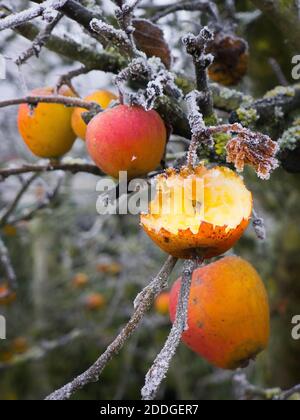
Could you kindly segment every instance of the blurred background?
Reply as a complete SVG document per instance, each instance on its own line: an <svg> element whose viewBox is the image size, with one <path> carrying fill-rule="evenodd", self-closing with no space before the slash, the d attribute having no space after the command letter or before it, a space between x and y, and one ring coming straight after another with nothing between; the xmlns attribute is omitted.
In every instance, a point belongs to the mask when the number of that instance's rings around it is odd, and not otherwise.
<svg viewBox="0 0 300 420"><path fill-rule="evenodd" d="M9 250L18 279L19 287L16 298L12 303L0 303L0 313L7 318L7 340L0 340L0 400L41 399L86 369L106 348L132 313L134 297L159 269L165 258L139 227L139 219L135 216L98 216L96 210L96 177L83 174L73 175L54 173L37 177L17 209L16 217L42 200L60 182L60 189L47 208L43 209L31 220L3 227L1 234ZM233 252L252 262L262 276L270 295L272 315L272 338L269 350L260 356L257 362L249 367L247 373L252 382L263 386L288 388L300 382L300 342L291 339L292 317L300 313L300 176L278 169L268 181L260 181L250 169L245 174L246 184L254 192L255 206L260 216L264 218L267 230L267 239L263 242L258 241L251 227ZM121 352L106 368L99 383L90 385L75 395L74 399L138 399L145 374L167 337L170 327L168 315L161 315L154 308L148 314L138 331ZM291 58L294 54L277 28L253 8L252 3L242 0L238 2L239 22L238 31L250 44L250 65L248 75L238 87L242 91L258 97L279 84L269 58L276 59L291 84ZM173 361L167 379L160 388L159 399L233 399L232 373L216 370L187 348L181 345ZM1 99L17 97L28 89L55 84L59 76L79 65L44 49L39 59L33 58L19 70L13 61L31 44L11 31L0 32L0 51L7 61L7 79L0 81ZM17 130L16 119L17 108L0 109L0 167L38 161L25 148ZM160 23L173 49L175 68L193 76L193 68L188 58L183 55L180 38L185 33L198 31L202 21L199 13L180 12L162 19ZM115 90L110 75L99 72L92 72L75 79L74 86L84 96L100 88ZM68 19L63 18L54 33L79 39L82 44L91 43L90 38ZM0 184L0 211L10 203L21 184L17 177L12 177ZM87 159L84 142L78 140L70 156ZM13 5L18 10L24 9L31 3L25 0L14 0ZM95 1L108 13L112 10L110 1ZM170 142L170 153L180 153L180 146ZM181 269L180 262L170 280L176 279ZM6 282L0 268L0 285ZM169 1L152 1L153 4L165 4Z"/></svg>

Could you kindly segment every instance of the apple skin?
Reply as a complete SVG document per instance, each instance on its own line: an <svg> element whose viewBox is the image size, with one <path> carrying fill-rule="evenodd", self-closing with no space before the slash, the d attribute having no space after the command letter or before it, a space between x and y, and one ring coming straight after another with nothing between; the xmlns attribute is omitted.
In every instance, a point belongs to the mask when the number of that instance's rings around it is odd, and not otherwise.
<svg viewBox="0 0 300 420"><path fill-rule="evenodd" d="M73 145L76 138L71 126L71 118L73 109L60 104L53 104L41 103L32 110L27 104L20 105L18 115L18 126L19 132L23 140L32 153L37 157L49 159L59 158L69 152ZM41 96L50 96L54 94L54 89L49 87L32 90L31 94ZM68 88L64 86L58 91L59 95L71 97L76 95Z"/></svg>
<svg viewBox="0 0 300 420"><path fill-rule="evenodd" d="M75 134L80 138L85 141L87 128L87 125L82 118L82 114L88 110L81 108L75 108L72 117L72 127ZM117 99L117 96L110 92L105 90L101 90L95 92L90 95L85 97L84 100L88 102L94 102L100 105L104 110L108 107L112 101Z"/></svg>
<svg viewBox="0 0 300 420"><path fill-rule="evenodd" d="M261 352L267 348L270 335L270 311L266 289L259 275L252 265L243 259L235 256L229 256L194 271L193 275L188 307L188 329L182 334L182 341L190 348L216 367L229 370L233 370L245 366ZM181 278L174 283L170 293L170 318L173 323L176 316L176 311L181 285Z"/></svg>
<svg viewBox="0 0 300 420"><path fill-rule="evenodd" d="M167 139L167 134L165 125L162 119L155 110L147 111L140 107L134 106L120 105L116 107L103 112L94 117L89 124L87 129L86 142L88 151L91 157L99 168L105 173L114 178L119 178L119 171L127 171L128 180L129 179L145 175L158 167L164 155Z"/></svg>
<svg viewBox="0 0 300 420"><path fill-rule="evenodd" d="M169 306L170 296L169 292L162 292L156 297L154 305L155 307L156 312L162 315L166 315L169 314Z"/></svg>

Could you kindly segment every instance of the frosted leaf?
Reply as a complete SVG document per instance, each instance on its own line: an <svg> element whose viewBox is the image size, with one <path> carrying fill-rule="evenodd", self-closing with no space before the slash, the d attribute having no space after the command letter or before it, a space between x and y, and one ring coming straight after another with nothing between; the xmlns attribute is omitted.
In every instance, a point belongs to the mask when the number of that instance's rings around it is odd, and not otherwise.
<svg viewBox="0 0 300 420"><path fill-rule="evenodd" d="M247 164L254 167L258 176L262 179L269 179L272 171L276 169L279 165L276 155L279 150L279 145L268 136L260 133L250 131L238 124L233 124L231 131L234 136L227 144L226 148L227 154L227 162L234 164L236 169L240 172L244 171L244 166Z"/></svg>

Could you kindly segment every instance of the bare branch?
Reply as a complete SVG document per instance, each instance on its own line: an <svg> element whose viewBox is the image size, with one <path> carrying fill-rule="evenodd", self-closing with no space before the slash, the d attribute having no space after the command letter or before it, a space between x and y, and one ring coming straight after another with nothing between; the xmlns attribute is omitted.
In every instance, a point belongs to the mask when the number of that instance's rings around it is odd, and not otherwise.
<svg viewBox="0 0 300 420"><path fill-rule="evenodd" d="M49 207L53 202L56 198L59 192L61 185L62 185L63 177L59 177L55 187L51 190L47 191L44 198L40 201L32 208L27 209L25 210L19 215L14 218L10 219L9 222L10 225L15 225L19 223L19 222L28 221L32 220L37 214L39 212L44 209Z"/></svg>
<svg viewBox="0 0 300 420"><path fill-rule="evenodd" d="M56 17L54 18L52 22L45 26L33 41L31 46L17 58L16 63L19 67L32 57L34 56L39 57L39 53L40 54L42 49L45 45L49 39L49 36L50 38L52 32L63 16L61 13L58 13Z"/></svg>
<svg viewBox="0 0 300 420"><path fill-rule="evenodd" d="M102 372L113 356L121 350L125 343L137 328L145 314L150 307L155 297L161 292L177 261L177 259L173 257L169 257L158 274L150 284L143 290L139 296L138 303L130 320L120 333L116 338L99 358L89 369L66 385L46 398L48 400L64 400L68 399L77 391L89 383L98 381Z"/></svg>
<svg viewBox="0 0 300 420"><path fill-rule="evenodd" d="M36 96L31 95L21 98L12 99L3 101L0 102L0 108L2 108L10 106L14 106L26 103L33 106L37 106L40 103L56 104L60 104L64 105L68 107L77 107L84 108L88 110L100 112L103 110L100 105L94 102L88 102L76 97L68 97L60 95L42 96Z"/></svg>
<svg viewBox="0 0 300 420"><path fill-rule="evenodd" d="M187 324L188 304L192 279L192 275L198 264L198 262L193 260L188 260L184 262L183 275L182 277L180 294L177 306L176 318L174 322L170 333L163 348L156 358L152 366L146 375L145 384L141 392L143 400L153 400L157 394L159 386L165 377L172 359L178 347L183 332L188 328Z"/></svg>
<svg viewBox="0 0 300 420"><path fill-rule="evenodd" d="M10 217L13 213L17 207L24 194L25 194L32 183L33 183L37 176L37 174L31 176L22 186L20 190L17 194L15 198L10 205L2 215L0 215L0 227L3 226L8 223L8 221Z"/></svg>
<svg viewBox="0 0 300 420"><path fill-rule="evenodd" d="M215 3L211 1L204 0L198 1L200 0L187 0L189 1L184 1L171 5L161 6L159 12L156 13L151 19L152 22L157 22L161 19L171 14L181 11L199 11L207 13L215 20L218 21L219 17L218 9Z"/></svg>
<svg viewBox="0 0 300 420"><path fill-rule="evenodd" d="M13 167L4 169L0 169L0 182L11 176L24 174L29 173L42 173L60 171L64 171L69 172L74 174L82 172L90 174L97 176L102 176L103 174L98 167L92 164L85 162L81 162L73 161L69 162L65 160L60 161L52 161L48 163L34 164L27 164L20 167Z"/></svg>

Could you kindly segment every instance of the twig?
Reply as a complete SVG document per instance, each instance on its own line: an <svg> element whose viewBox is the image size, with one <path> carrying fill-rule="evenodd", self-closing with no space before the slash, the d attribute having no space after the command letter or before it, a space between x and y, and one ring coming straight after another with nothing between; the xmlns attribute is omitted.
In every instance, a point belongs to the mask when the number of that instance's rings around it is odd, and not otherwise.
<svg viewBox="0 0 300 420"><path fill-rule="evenodd" d="M199 263L195 260L190 261L188 260L184 262L183 275L182 277L180 294L177 307L176 318L174 322L170 333L163 348L156 358L152 366L146 375L145 384L141 392L143 400L153 400L157 394L159 386L165 377L172 359L178 347L183 332L188 329L187 322L188 306L192 277L192 275L198 264Z"/></svg>
<svg viewBox="0 0 300 420"><path fill-rule="evenodd" d="M98 167L92 164L86 163L79 163L75 162L73 163L69 163L64 161L58 162L52 162L41 164L27 164L20 167L0 169L0 182L9 177L15 175L19 175L27 173L42 173L58 171L63 171L70 172L74 174L81 172L83 172L98 176L102 176L103 174Z"/></svg>
<svg viewBox="0 0 300 420"><path fill-rule="evenodd" d="M284 390L278 398L280 400L287 400L296 394L300 394L300 383L289 390L285 391Z"/></svg>
<svg viewBox="0 0 300 420"><path fill-rule="evenodd" d="M209 130L206 126L202 115L199 109L198 103L198 99L201 94L197 91L193 91L187 95L186 100L188 107L189 114L188 115L190 127L191 127L192 137L189 148L187 159L187 165L192 167L195 165L197 158L197 150L201 141L203 145L212 146L213 144Z"/></svg>
<svg viewBox="0 0 300 420"><path fill-rule="evenodd" d="M279 401L277 400L287 400L295 395L300 393L300 384L293 387L287 391L283 391L279 388L266 389L251 384L244 373L239 373L233 376L233 381L234 387L237 398L241 400L251 400L255 399Z"/></svg>
<svg viewBox="0 0 300 420"><path fill-rule="evenodd" d="M20 190L15 197L15 198L12 202L8 208L0 218L0 227L6 225L10 217L13 213L14 212L23 196L34 181L37 177L37 174L35 174L29 178L22 186Z"/></svg>
<svg viewBox="0 0 300 420"><path fill-rule="evenodd" d="M89 73L93 69L85 66L81 66L81 67L72 70L67 73L60 76L56 86L56 90L58 91L63 85L67 85L68 86L76 93L74 88L72 84L72 80L77 77L81 75Z"/></svg>
<svg viewBox="0 0 300 420"><path fill-rule="evenodd" d="M213 40L213 33L206 27L199 32L201 33L197 36L190 34L184 36L182 41L186 48L187 53L193 57L196 73L197 86L197 90L201 93L201 97L199 101L200 108L204 118L209 117L213 114L213 100L212 93L209 87L207 69L213 61L213 56L206 53L206 48L208 43Z"/></svg>
<svg viewBox="0 0 300 420"><path fill-rule="evenodd" d="M252 224L256 235L259 240L264 241L266 240L266 230L264 220L263 218L259 217L255 209L253 209L253 217Z"/></svg>
<svg viewBox="0 0 300 420"><path fill-rule="evenodd" d="M155 23L161 19L171 14L181 11L199 11L209 13L214 20L219 21L219 16L218 9L215 3L211 1L201 0L203 1L195 0L190 0L186 1L180 2L176 4L161 6L160 11L154 15L150 20Z"/></svg>
<svg viewBox="0 0 300 420"><path fill-rule="evenodd" d="M68 0L48 0L44 2L39 6L33 6L32 8L4 18L4 19L0 20L0 31L5 30L3 29L13 28L31 20L32 20L39 16L43 15L43 13L50 9L58 10L64 6Z"/></svg>
<svg viewBox="0 0 300 420"><path fill-rule="evenodd" d="M132 48L132 52L134 57L144 57L144 54L137 48L133 34L135 29L132 23L135 8L137 7L141 0L130 0L132 1L124 0L119 1L115 1L118 6L117 10L115 12L116 17L118 21L120 27L124 32L127 36Z"/></svg>
<svg viewBox="0 0 300 420"><path fill-rule="evenodd" d="M33 208L24 210L20 215L8 221L10 225L15 225L22 221L29 221L33 219L37 214L40 211L50 206L51 204L56 198L59 192L62 182L63 178L61 177L60 177L57 182L56 186L50 191L47 191L45 197L35 206Z"/></svg>
<svg viewBox="0 0 300 420"><path fill-rule="evenodd" d="M236 397L240 400L250 400L258 398L264 400L273 400L275 396L278 396L281 392L280 388L270 389L265 389L252 385L247 379L246 375L243 373L238 373L233 377L233 381Z"/></svg>
<svg viewBox="0 0 300 420"><path fill-rule="evenodd" d="M52 32L63 16L63 14L59 13L57 15L52 22L51 22L43 29L41 31L33 41L31 46L16 59L18 60L15 61L18 66L20 66L30 59L30 58L34 56L38 57L41 52L42 48L44 47L52 33Z"/></svg>
<svg viewBox="0 0 300 420"><path fill-rule="evenodd" d="M103 37L109 42L113 43L119 49L121 53L126 54L131 57L135 56L134 55L132 45L126 34L123 30L117 29L113 26L99 19L94 18L90 23L91 29L97 34Z"/></svg>
<svg viewBox="0 0 300 420"><path fill-rule="evenodd" d="M86 330L75 329L62 336L50 341L43 340L39 343L28 349L25 353L20 355L16 355L13 359L8 362L0 363L0 370L3 369L25 363L34 361L35 362L47 356L49 352L65 346L72 343L76 340L86 336L87 334Z"/></svg>
<svg viewBox="0 0 300 420"><path fill-rule="evenodd" d="M78 107L93 111L100 112L103 110L97 103L93 102L88 102L76 97L68 97L60 95L42 96L34 96L30 95L22 98L19 98L2 101L0 103L0 108L2 108L10 106L14 106L26 103L33 106L37 106L39 103L60 104L64 105L68 107Z"/></svg>
<svg viewBox="0 0 300 420"><path fill-rule="evenodd" d="M277 60L273 58L269 58L269 63L273 70L273 71L277 78L279 83L283 86L288 86L289 84L287 78L286 78L282 69L280 65Z"/></svg>
<svg viewBox="0 0 300 420"><path fill-rule="evenodd" d="M138 303L130 320L113 342L108 347L104 353L99 358L89 369L66 385L53 393L46 398L48 400L64 400L68 399L77 391L89 383L98 381L99 378L102 372L113 356L121 350L125 343L137 328L140 322L152 303L154 299L164 287L166 282L172 271L178 259L169 256L168 258L160 271L154 280L140 293Z"/></svg>

